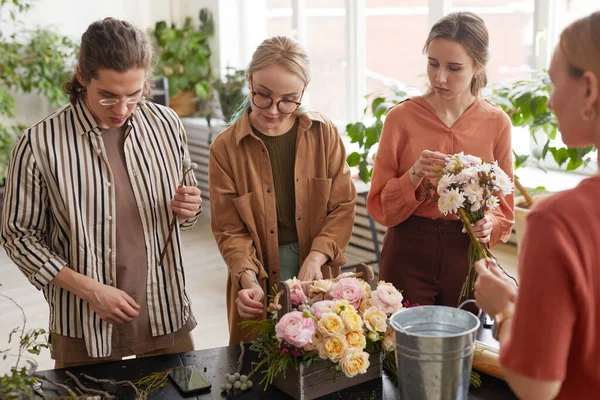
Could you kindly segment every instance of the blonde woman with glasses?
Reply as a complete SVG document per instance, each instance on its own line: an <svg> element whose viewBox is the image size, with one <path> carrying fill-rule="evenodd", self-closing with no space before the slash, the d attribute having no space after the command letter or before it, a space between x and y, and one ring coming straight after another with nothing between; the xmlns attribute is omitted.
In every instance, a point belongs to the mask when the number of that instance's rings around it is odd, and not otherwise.
<svg viewBox="0 0 600 400"><path fill-rule="evenodd" d="M278 36L265 40L256 50L247 70L249 95L234 117L231 126L219 135L211 146L209 167L211 219L212 229L222 255L228 267L227 303L231 344L251 339L239 326L240 320L266 317L267 290L278 282L295 277L301 280L322 279L321 267L326 264L335 269L345 264L344 251L349 241L354 221L356 192L351 178L343 143L334 124L320 113L304 111L300 108L310 77L308 56L295 41L287 37Z"/></svg>

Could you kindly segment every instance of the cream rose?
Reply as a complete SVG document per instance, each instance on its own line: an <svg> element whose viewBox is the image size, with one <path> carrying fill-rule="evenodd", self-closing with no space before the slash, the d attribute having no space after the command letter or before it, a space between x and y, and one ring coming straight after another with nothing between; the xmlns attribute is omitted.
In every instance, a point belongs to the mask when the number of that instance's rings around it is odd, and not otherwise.
<svg viewBox="0 0 600 400"><path fill-rule="evenodd" d="M363 322L360 316L353 310L349 309L341 312L340 316L343 321L345 326L348 331L353 331L362 330Z"/></svg>
<svg viewBox="0 0 600 400"><path fill-rule="evenodd" d="M318 322L318 327L321 332L325 335L345 334L346 330L345 325L341 317L333 313L324 313L321 318Z"/></svg>
<svg viewBox="0 0 600 400"><path fill-rule="evenodd" d="M362 374L366 372L370 365L369 358L369 354L359 349L350 349L347 353L341 360L339 364L342 370L347 377L353 377L359 374Z"/></svg>
<svg viewBox="0 0 600 400"><path fill-rule="evenodd" d="M358 348L362 350L366 347L366 339L362 331L351 331L346 334L346 339L350 348Z"/></svg>
<svg viewBox="0 0 600 400"><path fill-rule="evenodd" d="M346 354L349 348L348 344L344 335L335 335L324 338L318 346L319 352L319 356L323 359L328 359L335 363L339 362Z"/></svg>
<svg viewBox="0 0 600 400"><path fill-rule="evenodd" d="M382 342L382 346L386 351L390 351L395 350L396 346L396 334L394 330L392 328L388 328L385 334L385 336Z"/></svg>
<svg viewBox="0 0 600 400"><path fill-rule="evenodd" d="M365 311L363 319L366 327L369 331L382 332L386 332L387 328L387 315L382 311L376 307L371 307Z"/></svg>
<svg viewBox="0 0 600 400"><path fill-rule="evenodd" d="M335 307L335 302L331 300L325 300L323 301L318 301L314 303L313 304L311 308L312 308L313 315L318 319L322 318L322 315L326 313L334 313Z"/></svg>

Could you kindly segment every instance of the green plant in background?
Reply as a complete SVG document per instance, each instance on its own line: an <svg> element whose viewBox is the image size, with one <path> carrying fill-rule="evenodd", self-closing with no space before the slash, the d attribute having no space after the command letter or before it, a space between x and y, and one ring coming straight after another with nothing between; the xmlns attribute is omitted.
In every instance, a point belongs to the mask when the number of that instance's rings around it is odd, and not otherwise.
<svg viewBox="0 0 600 400"><path fill-rule="evenodd" d="M72 40L49 29L39 28L31 29L26 26L26 14L31 8L32 4L31 0L0 0L0 15L9 15L8 20L0 20L0 27L11 27L11 34L0 28L0 118L11 120L15 118L16 103L13 95L18 92L27 93L35 93L50 100L51 104L56 107L68 102L68 98L62 90L62 84L68 80L73 70L72 65L76 57L78 47ZM4 179L8 162L10 151L17 135L24 127L16 124L8 125L0 123L0 187L4 185Z"/></svg>
<svg viewBox="0 0 600 400"><path fill-rule="evenodd" d="M501 107L510 116L513 126L520 126L528 128L532 138L540 147L529 154L520 154L514 153L515 170L527 163L532 163L542 168L540 161L544 160L548 154L551 154L555 162L561 167L566 164L566 170L570 171L587 166L591 159L591 154L594 150L594 146L588 146L584 148L571 148L557 145L556 141L558 132L556 119L552 111L547 106L551 90L551 84L548 74L544 71L535 71L531 79L524 79L509 83L500 84L493 88L490 100Z"/></svg>
<svg viewBox="0 0 600 400"><path fill-rule="evenodd" d="M366 183L371 180L372 172L373 168L370 161L371 155L371 148L379 142L383 126L383 120L391 107L409 97L408 91L401 89L394 89L392 93L383 95L375 94L370 94L366 96L368 103L371 99L370 105L365 108L364 113L366 117L369 111L374 119L372 123L368 126L361 122L349 123L346 127L346 131L352 143L357 143L359 147L358 151L355 151L348 155L347 162L351 167L358 166L360 179Z"/></svg>
<svg viewBox="0 0 600 400"><path fill-rule="evenodd" d="M224 118L226 122L230 120L233 115L245 98L244 90L246 86L246 76L244 70L236 70L229 66L224 80L216 80L214 85L218 92Z"/></svg>
<svg viewBox="0 0 600 400"><path fill-rule="evenodd" d="M156 75L164 75L168 79L170 96L187 91L195 92L197 99L207 99L210 95L211 91L212 69L210 63L211 50L208 41L213 36L215 29L213 17L207 7L199 11L199 28L195 27L191 18L187 17L182 27L178 28L173 24L170 28L165 21L157 22L154 30L150 32L156 41L158 62Z"/></svg>

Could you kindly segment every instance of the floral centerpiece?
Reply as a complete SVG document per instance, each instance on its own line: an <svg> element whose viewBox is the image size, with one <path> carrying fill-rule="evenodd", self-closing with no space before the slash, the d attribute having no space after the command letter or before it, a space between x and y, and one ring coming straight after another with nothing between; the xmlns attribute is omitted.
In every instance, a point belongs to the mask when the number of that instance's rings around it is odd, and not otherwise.
<svg viewBox="0 0 600 400"><path fill-rule="evenodd" d="M261 383L265 388L279 376L283 376L292 369L297 369L302 362L307 367L320 362L325 363L331 372L350 378L367 373L372 355L383 356L383 368L395 378L396 374L395 353L395 333L387 324L387 317L403 308L403 298L400 292L390 284L381 280L373 291L369 282L359 278L361 274L345 273L335 279L304 282L293 279L283 282L289 289L289 310L283 309L282 298L284 291L276 288L268 307L269 319L243 322L243 326L252 326L260 335L250 348L259 353L260 361L254 365L253 372L265 371Z"/></svg>
<svg viewBox="0 0 600 400"><path fill-rule="evenodd" d="M497 162L486 162L481 158L465 154L461 152L450 157L443 168L439 168L437 185L426 182L427 195L437 202L438 209L443 215L454 214L463 222L466 231L469 235L472 248L468 273L462 288L459 303L467 294L469 289L473 289L475 278L474 263L484 257L494 258L487 245L480 243L474 235L470 225L482 219L486 213L497 208L499 204L498 194L506 196L513 192L514 186L509 176L498 166Z"/></svg>

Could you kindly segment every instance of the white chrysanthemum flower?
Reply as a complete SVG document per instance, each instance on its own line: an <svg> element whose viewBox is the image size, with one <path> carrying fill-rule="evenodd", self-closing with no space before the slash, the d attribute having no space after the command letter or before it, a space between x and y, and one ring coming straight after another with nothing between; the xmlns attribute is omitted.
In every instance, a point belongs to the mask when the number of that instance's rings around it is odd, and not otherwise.
<svg viewBox="0 0 600 400"><path fill-rule="evenodd" d="M474 167L469 167L464 169L463 169L457 178L458 183L463 184L464 184L472 180L476 180L478 179L478 175L479 173L478 168Z"/></svg>
<svg viewBox="0 0 600 400"><path fill-rule="evenodd" d="M452 213L457 213L458 209L462 207L465 201L465 198L458 188L454 188L447 191L443 193L440 197L441 202L443 206L443 209L439 207L441 212L445 215Z"/></svg>
<svg viewBox="0 0 600 400"><path fill-rule="evenodd" d="M480 210L481 208L482 203L480 201L476 201L471 204L470 212L476 212Z"/></svg>
<svg viewBox="0 0 600 400"><path fill-rule="evenodd" d="M493 195L487 200L486 205L488 210L492 210L498 207L499 205L499 198Z"/></svg>
<svg viewBox="0 0 600 400"><path fill-rule="evenodd" d="M482 165L482 159L478 157L470 155L464 155L462 158L464 164L468 167L474 167Z"/></svg>
<svg viewBox="0 0 600 400"><path fill-rule="evenodd" d="M483 188L473 180L471 180L464 188L464 193L469 202L473 203L476 202L482 202L483 192Z"/></svg>
<svg viewBox="0 0 600 400"><path fill-rule="evenodd" d="M452 184L451 179L451 175L446 174L442 176L439 179L437 186L437 191L439 195L440 195L449 188L450 185Z"/></svg>
<svg viewBox="0 0 600 400"><path fill-rule="evenodd" d="M505 195L507 195L513 192L514 188L513 182L510 179L507 174L506 174L500 169L499 168L496 174L496 178L494 183L497 188Z"/></svg>

